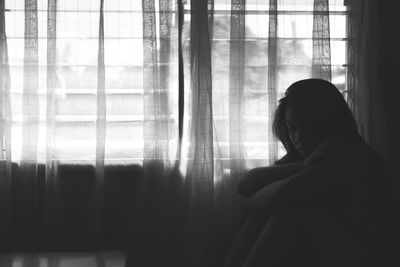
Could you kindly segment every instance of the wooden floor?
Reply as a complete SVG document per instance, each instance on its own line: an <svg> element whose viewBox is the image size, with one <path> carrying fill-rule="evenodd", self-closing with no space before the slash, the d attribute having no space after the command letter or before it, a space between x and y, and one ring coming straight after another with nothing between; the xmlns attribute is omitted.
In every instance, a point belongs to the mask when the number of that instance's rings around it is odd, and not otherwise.
<svg viewBox="0 0 400 267"><path fill-rule="evenodd" d="M121 252L106 252L92 253L42 253L26 253L4 254L0 255L0 266L3 267L124 267L125 263L125 254Z"/></svg>

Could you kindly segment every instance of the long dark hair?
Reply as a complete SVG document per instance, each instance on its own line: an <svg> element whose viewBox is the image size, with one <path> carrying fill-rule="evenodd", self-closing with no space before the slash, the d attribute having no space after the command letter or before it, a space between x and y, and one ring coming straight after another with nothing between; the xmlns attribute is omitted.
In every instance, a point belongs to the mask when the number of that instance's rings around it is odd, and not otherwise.
<svg viewBox="0 0 400 267"><path fill-rule="evenodd" d="M354 118L345 100L339 90L331 83L325 80L319 79L304 79L296 82L289 86L285 93L284 97L280 99L274 116L273 125L273 132L278 139L282 142L287 152L285 156L277 161L277 164L281 164L291 162L302 159L302 157L291 142L289 136L289 132L286 124L285 117L286 111L289 106L295 110L296 112L311 129L317 135L325 139L330 138L339 138L350 139L359 138L357 126Z"/></svg>

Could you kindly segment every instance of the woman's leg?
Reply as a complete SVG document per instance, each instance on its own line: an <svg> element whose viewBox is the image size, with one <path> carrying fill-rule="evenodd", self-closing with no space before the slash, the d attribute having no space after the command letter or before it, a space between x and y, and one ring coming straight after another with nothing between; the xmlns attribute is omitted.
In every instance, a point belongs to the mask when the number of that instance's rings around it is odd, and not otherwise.
<svg viewBox="0 0 400 267"><path fill-rule="evenodd" d="M259 266L266 267L291 266L301 267L305 266L309 267L314 266L309 260L309 243L304 231L304 226L301 220L303 215L301 209L293 209L274 216L270 217L268 221L264 226L246 259L245 263L241 266L246 267L254 267Z"/></svg>
<svg viewBox="0 0 400 267"><path fill-rule="evenodd" d="M361 244L355 237L346 223L345 218L337 212L314 205L286 211L278 215L272 216L265 225L257 239L243 266L250 267L266 266L271 267L296 266L300 267L307 266L335 267L339 266L344 267L354 267L365 266L364 257Z"/></svg>
<svg viewBox="0 0 400 267"><path fill-rule="evenodd" d="M255 213L249 212L246 216L242 223L240 230L236 239L226 260L225 259L224 267L241 267L248 256L250 252L253 248L256 241L267 221L267 217Z"/></svg>
<svg viewBox="0 0 400 267"><path fill-rule="evenodd" d="M363 267L367 266L367 256L365 250L365 244L359 238L355 232L354 226L351 226L348 219L343 210L323 207L319 206L310 206L305 211L304 221L307 235L308 235L315 251L318 266L335 267L339 266L344 267Z"/></svg>

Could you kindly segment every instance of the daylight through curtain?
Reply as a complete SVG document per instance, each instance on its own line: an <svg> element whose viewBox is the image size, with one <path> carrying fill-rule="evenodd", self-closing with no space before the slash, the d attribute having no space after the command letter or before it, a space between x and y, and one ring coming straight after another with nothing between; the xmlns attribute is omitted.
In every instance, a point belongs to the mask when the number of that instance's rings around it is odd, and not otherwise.
<svg viewBox="0 0 400 267"><path fill-rule="evenodd" d="M12 229L13 247L23 243L27 248L46 249L57 243L60 251L80 238L85 241L82 247L98 249L122 248L113 245L115 225L129 225L129 233L118 233L128 240L128 266L155 266L170 263L180 266L221 266L239 227L242 201L235 192L238 180L250 168L272 164L285 153L271 131L272 120L277 102L289 85L299 79L317 77L332 80L342 92L346 90L345 23L346 10L342 1L316 0L312 1L203 0L180 1L166 0L119 1L18 0L0 2L0 143L2 147L0 162L0 208L5 211L0 224L0 237L7 235L3 229ZM107 199L121 199L118 207L107 203ZM116 188L126 195L113 193L111 189ZM128 210L129 218L121 216ZM110 218L108 214L117 214L116 218ZM126 172L122 178L115 174Z"/></svg>
<svg viewBox="0 0 400 267"><path fill-rule="evenodd" d="M284 152L271 132L272 119L277 102L289 85L296 80L313 77L331 80L332 76L339 80L344 78L332 73L329 2L316 0L312 3L297 3L271 0L268 5L254 1L205 1L188 2L185 7L190 10L191 16L185 19L184 36L191 41L184 41L185 57L185 73L190 72L191 76L185 78L186 106L188 121L186 131L186 136L190 143L185 143L187 150L186 181L189 200L188 225L193 249L189 251L190 266L219 266L236 233L241 213L241 202L236 193L236 185L239 178L251 167L271 165Z"/></svg>
<svg viewBox="0 0 400 267"><path fill-rule="evenodd" d="M47 25L47 73L46 78L47 83L46 112L46 154L45 175L46 179L45 194L45 202L43 216L43 221L42 230L44 234L42 245L45 247L52 242L50 240L55 230L54 223L56 216L56 212L57 208L56 201L57 163L55 159L55 129L56 97L55 90L57 86L56 50L57 46L57 0L48 0Z"/></svg>
<svg viewBox="0 0 400 267"><path fill-rule="evenodd" d="M8 58L8 54L5 19L5 5L4 1L0 1L0 142L1 146L0 161L0 208L2 211L2 219L0 223L0 239L4 240L8 240L9 236L9 231L11 224L11 205L10 201L11 193L11 146L10 139L11 131L10 118L11 114L10 105L10 78ZM0 251L6 248L7 244L1 243L0 246Z"/></svg>
<svg viewBox="0 0 400 267"><path fill-rule="evenodd" d="M13 183L17 184L21 190L12 200L21 203L17 209L14 205L13 212L17 212L15 223L19 224L21 231L11 231L22 241L27 236L31 236L30 242L35 242L35 233L30 231L31 227L36 227L41 215L37 212L38 200L38 193L36 189L39 183L38 176L38 157L39 119L39 68L38 25L37 0L25 0L24 35L23 65L22 88L22 109L21 115L22 119L21 128L22 132L21 137L21 152L20 171L18 176Z"/></svg>
<svg viewBox="0 0 400 267"><path fill-rule="evenodd" d="M332 76L331 65L330 37L329 16L329 0L314 0L313 30L313 71L312 73L313 77L318 78L324 79L330 81Z"/></svg>

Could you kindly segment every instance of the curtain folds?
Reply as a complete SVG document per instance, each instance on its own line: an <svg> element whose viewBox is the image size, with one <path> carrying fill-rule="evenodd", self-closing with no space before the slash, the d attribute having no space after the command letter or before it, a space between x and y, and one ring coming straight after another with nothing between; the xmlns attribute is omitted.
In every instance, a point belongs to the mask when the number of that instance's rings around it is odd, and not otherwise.
<svg viewBox="0 0 400 267"><path fill-rule="evenodd" d="M381 26L377 11L379 5L373 1L360 1L356 0L348 2L349 14L348 26L349 46L348 52L349 68L348 82L349 88L348 101L358 124L359 131L363 137L387 162L391 161L390 154L388 151L389 144L387 143L388 137L386 121L387 121L383 101L383 90L382 85L385 83L381 80L381 74L380 69L383 56L383 52L381 48L381 34L379 30Z"/></svg>
<svg viewBox="0 0 400 267"><path fill-rule="evenodd" d="M45 176L45 194L42 230L43 236L42 247L47 247L52 243L51 238L57 230L54 226L54 222L57 217L57 164L57 160L55 160L55 128L56 100L55 90L57 86L57 80L56 65L57 61L56 57L57 41L57 0L48 0L47 23L47 80L46 127L46 153Z"/></svg>
<svg viewBox="0 0 400 267"><path fill-rule="evenodd" d="M36 0L26 0L25 3L24 20L25 24L24 31L24 46L23 69L22 108L22 137L20 170L17 180L12 182L17 184L20 189L19 193L14 195L12 201L20 203L19 207L13 207L16 218L15 222L18 224L21 230L17 232L13 232L13 235L17 236L20 242L28 236L30 237L28 243L35 244L38 240L35 232L30 230L38 226L41 214L36 211L39 204L38 193L39 180L38 179L38 148L39 126L39 79L38 48L38 8Z"/></svg>
<svg viewBox="0 0 400 267"><path fill-rule="evenodd" d="M172 38L178 36L178 29L173 17L174 1L168 0L142 0L143 39L143 134L143 155L142 176L132 198L130 245L127 266L160 266L168 262L172 262L178 266L185 266L187 259L182 251L186 249L185 236L186 218L184 212L186 212L183 180L179 173L177 160L180 131L178 130L180 123L176 123L171 117L179 109L177 103L179 93L176 81L178 77L178 63L176 41Z"/></svg>
<svg viewBox="0 0 400 267"><path fill-rule="evenodd" d="M314 4L313 27L313 60L312 77L319 78L331 81L332 77L331 62L330 33L329 16L329 0L314 0Z"/></svg>
<svg viewBox="0 0 400 267"><path fill-rule="evenodd" d="M230 163L231 177L237 177L243 175L245 167L243 145L243 111L244 107L243 94L245 74L245 24L245 1L241 0L237 1L232 1L231 5L230 28L230 37L229 88L230 88L229 93L229 138L230 142L229 145L231 162Z"/></svg>
<svg viewBox="0 0 400 267"><path fill-rule="evenodd" d="M84 246L96 249L114 249L107 228L112 220L126 220L129 227L129 244L122 248L128 251L128 266L221 266L240 225L242 200L236 193L237 182L249 168L272 164L284 153L271 132L272 120L277 102L287 86L299 79L314 77L341 81L345 63L333 61L334 48L331 38L331 3L326 0L317 0L304 6L291 1L209 0L174 1L169 0L115 1L80 1L79 5L66 0L48 0L46 13L38 7L38 0L24 0L23 54L17 47L7 47L8 40L18 44L18 19L10 32L16 36L7 40L4 1L0 1L0 143L2 147L0 162L0 207L1 211L0 236L12 237L16 249L25 240L32 240L26 247L47 250L61 239L73 244L80 235L87 240ZM122 198L120 206L107 204L107 199ZM109 219L107 214L122 214L125 208L129 215ZM130 173L122 178L115 174L129 169ZM11 159L11 151L18 151L20 158ZM12 139L11 129L19 136ZM120 188L117 193L111 192L114 187ZM18 6L10 5L11 9L18 10ZM77 210L71 208L70 202L74 203ZM9 64L9 53L13 61Z"/></svg>
<svg viewBox="0 0 400 267"><path fill-rule="evenodd" d="M278 27L277 0L270 0L269 3L268 35L268 89L268 129L272 129L272 121L277 103L278 99L277 80L278 52L278 48L277 33ZM269 164L273 164L276 159L277 153L277 142L273 135L269 131L268 138L268 148Z"/></svg>
<svg viewBox="0 0 400 267"><path fill-rule="evenodd" d="M100 247L103 247L103 221L104 199L104 179L105 171L104 167L105 163L105 155L106 127L107 114L105 84L106 77L105 76L105 63L104 22L104 0L100 0L99 32L98 41L97 81L96 106L96 161L95 165L96 171L96 182L95 180L97 204L94 216L97 222L96 226L99 240Z"/></svg>
<svg viewBox="0 0 400 267"><path fill-rule="evenodd" d="M190 130L189 134L190 138L190 145L186 186L189 194L188 229L188 236L189 240L194 241L189 243L189 262L190 266L210 266L210 249L205 245L211 241L212 233L212 222L214 179L214 154L213 131L212 88L211 38L212 28L212 14L213 10L208 9L213 6L211 1L201 1L191 0L191 11L190 37L191 97Z"/></svg>
<svg viewBox="0 0 400 267"><path fill-rule="evenodd" d="M11 144L10 140L11 134L11 111L10 88L10 75L8 58L8 54L5 19L5 2L0 0L0 146L1 150L0 157L0 210L2 210L2 219L0 223L0 240L9 240L9 231L11 224L11 205L10 201L11 195L11 173L12 169L11 160ZM0 250L5 249L8 245L4 243L0 243Z"/></svg>

